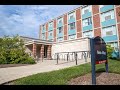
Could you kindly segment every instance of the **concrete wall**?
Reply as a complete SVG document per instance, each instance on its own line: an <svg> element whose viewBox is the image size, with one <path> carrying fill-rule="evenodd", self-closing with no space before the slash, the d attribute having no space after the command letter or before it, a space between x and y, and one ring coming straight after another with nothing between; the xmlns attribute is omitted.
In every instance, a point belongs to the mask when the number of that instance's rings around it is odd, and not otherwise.
<svg viewBox="0 0 120 90"><path fill-rule="evenodd" d="M88 51L90 49L89 44L89 39L87 38L81 38L83 39L71 40L59 43L56 43L52 45L52 51L51 49L52 53L51 51L52 55L51 53L52 57L53 58L54 58L54 54L60 52L68 52L81 51Z"/></svg>

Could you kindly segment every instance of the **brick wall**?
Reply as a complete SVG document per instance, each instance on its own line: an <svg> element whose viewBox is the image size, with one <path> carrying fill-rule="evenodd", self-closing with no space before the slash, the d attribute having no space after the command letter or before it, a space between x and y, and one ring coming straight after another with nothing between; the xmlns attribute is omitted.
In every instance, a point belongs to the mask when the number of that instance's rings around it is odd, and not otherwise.
<svg viewBox="0 0 120 90"><path fill-rule="evenodd" d="M116 11L117 22L120 22L120 7L118 7L117 6Z"/></svg>
<svg viewBox="0 0 120 90"><path fill-rule="evenodd" d="M46 41L48 38L48 22L46 25Z"/></svg>
<svg viewBox="0 0 120 90"><path fill-rule="evenodd" d="M94 15L95 14L99 13L99 5L92 5L92 10Z"/></svg>
<svg viewBox="0 0 120 90"><path fill-rule="evenodd" d="M98 29L94 29L94 36L101 36L101 28L96 28Z"/></svg>
<svg viewBox="0 0 120 90"><path fill-rule="evenodd" d="M77 30L77 38L82 37L82 29L81 24L81 20L80 20L76 22Z"/></svg>
<svg viewBox="0 0 120 90"><path fill-rule="evenodd" d="M100 15L98 14L96 15L94 15L93 18L94 24L94 28L100 27Z"/></svg>
<svg viewBox="0 0 120 90"><path fill-rule="evenodd" d="M64 40L67 40L67 15L68 14L64 15L63 22L64 20Z"/></svg>

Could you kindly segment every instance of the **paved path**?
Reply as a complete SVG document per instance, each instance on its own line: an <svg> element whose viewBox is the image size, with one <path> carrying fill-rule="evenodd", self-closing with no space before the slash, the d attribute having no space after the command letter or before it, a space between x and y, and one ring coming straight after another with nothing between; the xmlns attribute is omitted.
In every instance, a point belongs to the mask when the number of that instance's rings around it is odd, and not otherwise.
<svg viewBox="0 0 120 90"><path fill-rule="evenodd" d="M75 61L73 62L72 62L61 64L56 65L56 61L54 60L45 60L42 62L40 62L36 64L32 65L24 66L14 67L4 68L0 68L0 84L6 83L6 82L14 80L20 78L25 77L30 75L39 73L43 72L54 71L52 70L57 70L73 66L77 66L75 65ZM85 60L79 60L78 63L78 65L85 63L86 63ZM89 59L88 62L90 61ZM61 63L63 62L58 62Z"/></svg>

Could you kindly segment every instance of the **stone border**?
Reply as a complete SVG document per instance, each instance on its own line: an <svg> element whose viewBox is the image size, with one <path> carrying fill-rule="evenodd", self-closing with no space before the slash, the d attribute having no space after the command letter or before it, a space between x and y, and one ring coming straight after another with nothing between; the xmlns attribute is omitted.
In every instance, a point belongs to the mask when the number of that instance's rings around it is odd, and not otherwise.
<svg viewBox="0 0 120 90"><path fill-rule="evenodd" d="M0 68L4 68L13 67L25 66L30 65L35 65L33 64L0 64Z"/></svg>

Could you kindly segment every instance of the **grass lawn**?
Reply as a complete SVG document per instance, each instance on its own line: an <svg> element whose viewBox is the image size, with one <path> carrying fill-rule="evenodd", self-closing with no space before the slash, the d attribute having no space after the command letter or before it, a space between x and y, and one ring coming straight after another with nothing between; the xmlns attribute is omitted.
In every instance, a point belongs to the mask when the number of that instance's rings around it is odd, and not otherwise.
<svg viewBox="0 0 120 90"><path fill-rule="evenodd" d="M54 71L43 73L41 73L33 75L26 77L13 81L14 85L67 85L67 82L72 78L83 75L89 73L91 73L91 63L89 63L81 65L68 68ZM109 60L108 65L109 63L109 72L116 73L120 74L120 61L114 60ZM96 65L96 72L100 72L105 71L105 64L98 64L100 65Z"/></svg>

